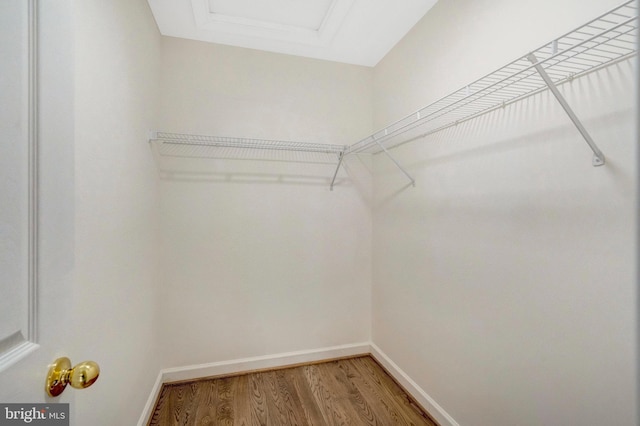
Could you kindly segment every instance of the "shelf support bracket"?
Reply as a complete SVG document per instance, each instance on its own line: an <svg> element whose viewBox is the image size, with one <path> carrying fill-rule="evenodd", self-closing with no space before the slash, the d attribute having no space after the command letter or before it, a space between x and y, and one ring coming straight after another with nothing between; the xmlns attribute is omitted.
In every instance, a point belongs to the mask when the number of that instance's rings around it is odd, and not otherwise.
<svg viewBox="0 0 640 426"><path fill-rule="evenodd" d="M581 134L593 152L594 154L592 163L594 167L605 165L605 156L597 146L590 135L584 127L556 86L533 53L530 53L527 57L549 88L555 97L567 114L575 126Z"/></svg>
<svg viewBox="0 0 640 426"><path fill-rule="evenodd" d="M341 165L342 165L343 160L344 156L344 151L343 151L339 153L339 158L338 163L331 182L330 186L330 190L333 191L334 186L337 175Z"/></svg>
<svg viewBox="0 0 640 426"><path fill-rule="evenodd" d="M389 158L400 170L410 181L412 186L415 187L415 180L409 174L395 159L382 144L378 140L374 138L373 140L375 141L382 150Z"/></svg>

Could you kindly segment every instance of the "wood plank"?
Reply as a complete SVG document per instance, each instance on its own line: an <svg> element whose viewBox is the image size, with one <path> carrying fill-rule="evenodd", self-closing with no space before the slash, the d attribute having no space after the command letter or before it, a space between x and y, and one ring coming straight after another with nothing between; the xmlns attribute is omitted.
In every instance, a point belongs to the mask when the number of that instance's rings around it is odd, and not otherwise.
<svg viewBox="0 0 640 426"><path fill-rule="evenodd" d="M334 414L339 424L351 425L354 424L359 424L357 411L352 407L349 394L348 389L341 384L335 377L335 373L337 368L335 363L325 363L317 366L317 370L323 382L327 387L334 409Z"/></svg>
<svg viewBox="0 0 640 426"><path fill-rule="evenodd" d="M438 426L423 412L417 413L414 408L417 406L408 403L409 399L406 394L371 357L364 358L354 358L348 362L361 374L354 376L359 380L363 381L363 387L369 390L369 395L372 400L378 400L385 409L394 422L389 424L424 424ZM405 398L399 398L399 394L407 397Z"/></svg>
<svg viewBox="0 0 640 426"><path fill-rule="evenodd" d="M249 375L249 395L251 418L251 425L255 425L266 426L268 423L268 406L262 373L258 373Z"/></svg>
<svg viewBox="0 0 640 426"><path fill-rule="evenodd" d="M147 422L147 426L163 424L168 424L169 420L167 416L172 410L170 405L173 399L169 397L171 392L165 391L168 385L163 385L158 396L156 403L155 409Z"/></svg>
<svg viewBox="0 0 640 426"><path fill-rule="evenodd" d="M184 412L184 407L186 403L186 388L183 384L183 386L178 386L172 389L173 397L174 401L172 413L172 419L175 425L181 425L186 423L186 420Z"/></svg>
<svg viewBox="0 0 640 426"><path fill-rule="evenodd" d="M312 365L310 366L302 367L303 373L313 396L313 400L321 412L326 425L333 426L339 426L341 423L339 414L335 413L329 390L322 380L318 372L318 365Z"/></svg>
<svg viewBox="0 0 640 426"><path fill-rule="evenodd" d="M215 423L212 424L227 426L234 426L234 404L236 381L231 378L226 378L215 381L217 393L209 395L212 397L211 406L216 407L213 411L215 414Z"/></svg>
<svg viewBox="0 0 640 426"><path fill-rule="evenodd" d="M438 426L369 355L268 371L163 385L148 426L203 426L207 425L250 426L258 425L269 426L320 426L324 425L335 426L359 425L372 426L411 425Z"/></svg>
<svg viewBox="0 0 640 426"><path fill-rule="evenodd" d="M272 371L270 372L258 373L263 376L263 380L265 387L266 398L269 414L269 423L272 425L290 426L291 424L286 408L281 396L277 382L276 373Z"/></svg>
<svg viewBox="0 0 640 426"><path fill-rule="evenodd" d="M336 375L336 379L348 390L350 402L362 424L367 425L385 426L389 424L385 411L380 409L379 404L372 404L354 382L355 374L348 361L337 364L337 370L341 373Z"/></svg>
<svg viewBox="0 0 640 426"><path fill-rule="evenodd" d="M281 396L281 401L286 412L288 421L291 425L310 426L303 411L300 411L301 403L295 388L284 370L279 370L272 373L275 375L276 384L278 391Z"/></svg>
<svg viewBox="0 0 640 426"><path fill-rule="evenodd" d="M235 386L235 394L233 400L233 412L234 416L233 418L235 426L251 426L252 424L251 420L250 393L248 375L241 376L236 376L232 378L236 383Z"/></svg>
<svg viewBox="0 0 640 426"><path fill-rule="evenodd" d="M384 386L391 390L395 390L396 400L400 402L407 412L412 412L435 426L439 426L438 422L411 396L406 391L387 371L380 363L372 357L367 357L369 362L373 369L375 369L382 380Z"/></svg>
<svg viewBox="0 0 640 426"><path fill-rule="evenodd" d="M298 398L298 406L308 424L311 425L317 425L326 424L324 417L319 407L315 401L314 396L309 385L309 383L303 373L303 368L294 368L285 371L284 373L287 377Z"/></svg>

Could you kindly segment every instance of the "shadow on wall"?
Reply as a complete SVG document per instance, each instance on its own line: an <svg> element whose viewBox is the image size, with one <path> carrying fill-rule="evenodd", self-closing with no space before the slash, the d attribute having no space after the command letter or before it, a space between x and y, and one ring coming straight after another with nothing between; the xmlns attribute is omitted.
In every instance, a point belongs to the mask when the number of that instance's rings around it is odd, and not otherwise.
<svg viewBox="0 0 640 426"><path fill-rule="evenodd" d="M285 174L279 173L251 173L229 172L220 173L210 172L205 173L191 172L161 172L161 179L170 181L195 183L199 182L216 183L255 184L270 184L272 185L279 184L309 186L330 187L331 183L331 177L321 176ZM343 187L351 185L349 178L337 178L334 185Z"/></svg>
<svg viewBox="0 0 640 426"><path fill-rule="evenodd" d="M371 180L372 166L370 155L346 155L341 163L339 153L306 152L302 151L206 146L189 147L185 150L161 151L152 144L160 179L164 181L206 183L237 184L288 185L298 186L323 187L330 191L332 182L335 188L354 188L364 202L370 203L372 196Z"/></svg>
<svg viewBox="0 0 640 426"><path fill-rule="evenodd" d="M521 179L525 176L542 179L542 175L553 175L569 168L580 174L590 173L592 151L551 93L544 91L527 97L504 107L487 112L468 121L457 123L436 132L424 133L415 132L397 144L389 151L416 180L418 186L429 186L433 191L455 177L456 181L467 175L468 186L474 186L487 175L503 179ZM618 134L621 126L636 114L636 106L627 102L619 103L620 96L635 85L633 60L626 60L608 67L588 74L558 87L606 157L605 174L616 174L616 165L620 158L616 156L621 141L627 138L627 134ZM378 191L376 205L380 207L401 195L406 187L406 179L382 153L374 154L375 175ZM633 184L624 177L623 182L626 187Z"/></svg>
<svg viewBox="0 0 640 426"><path fill-rule="evenodd" d="M173 152L169 153L155 152L156 161L161 180L190 182L277 184L321 186L329 188L340 158L332 154L303 152L221 147L199 147L198 152ZM336 179L336 185L348 185L348 178L341 172Z"/></svg>

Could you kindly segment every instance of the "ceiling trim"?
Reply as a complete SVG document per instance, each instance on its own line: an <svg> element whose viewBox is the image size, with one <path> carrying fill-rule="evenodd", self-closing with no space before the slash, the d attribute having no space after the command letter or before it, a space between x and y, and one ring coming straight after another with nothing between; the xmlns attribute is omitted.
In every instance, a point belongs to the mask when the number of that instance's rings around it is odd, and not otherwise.
<svg viewBox="0 0 640 426"><path fill-rule="evenodd" d="M147 0L162 35L283 54L373 67L388 53L427 12L438 0L402 0L401 5L395 0L273 0L219 0L165 0Z"/></svg>
<svg viewBox="0 0 640 426"><path fill-rule="evenodd" d="M261 20L215 13L210 10L208 0L191 0L191 4L196 26L199 30L204 30L222 34L234 34L256 38L283 41L291 43L313 46L328 46L331 42L341 27L355 0L333 0L326 13L319 28L315 30L298 26L282 24Z"/></svg>

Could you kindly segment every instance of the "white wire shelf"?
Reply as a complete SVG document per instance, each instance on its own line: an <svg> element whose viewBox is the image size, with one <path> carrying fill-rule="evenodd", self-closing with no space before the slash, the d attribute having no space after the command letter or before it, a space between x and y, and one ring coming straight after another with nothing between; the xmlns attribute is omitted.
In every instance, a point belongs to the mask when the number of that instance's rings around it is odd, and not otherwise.
<svg viewBox="0 0 640 426"><path fill-rule="evenodd" d="M606 159L559 91L556 86L598 69L632 57L637 54L638 8L635 0L629 0L616 8L528 54L399 120L351 145L337 145L290 141L211 136L161 132L154 133L150 140L156 157L249 159L325 163L336 167L329 188L333 189L338 172L346 155L364 153L373 154L384 152L415 186L415 181L389 153L389 149L450 127L503 107L548 89L552 92L594 153L593 166L602 166Z"/></svg>
<svg viewBox="0 0 640 426"><path fill-rule="evenodd" d="M228 148L285 151L291 151L315 153L336 154L343 153L347 147L343 145L337 145L303 142L276 140L254 139L248 138L226 137L161 132L157 132L152 135L151 141L162 144L162 154L179 156L183 154L189 155L199 148Z"/></svg>
<svg viewBox="0 0 640 426"><path fill-rule="evenodd" d="M551 89L557 97L553 87L597 69L634 56L637 52L638 9L635 0L627 2L538 49L401 119L351 145L346 153L379 153L391 148L469 120L547 89ZM597 165L604 164L604 158L596 147L593 153L600 158ZM550 80L545 82L545 71Z"/></svg>
<svg viewBox="0 0 640 426"><path fill-rule="evenodd" d="M213 136L163 132L156 132L151 135L150 142L160 168L163 159L171 158L178 159L219 159L278 161L323 164L331 165L336 168L330 186L332 191L345 152L348 146L344 145L324 144L292 141Z"/></svg>

